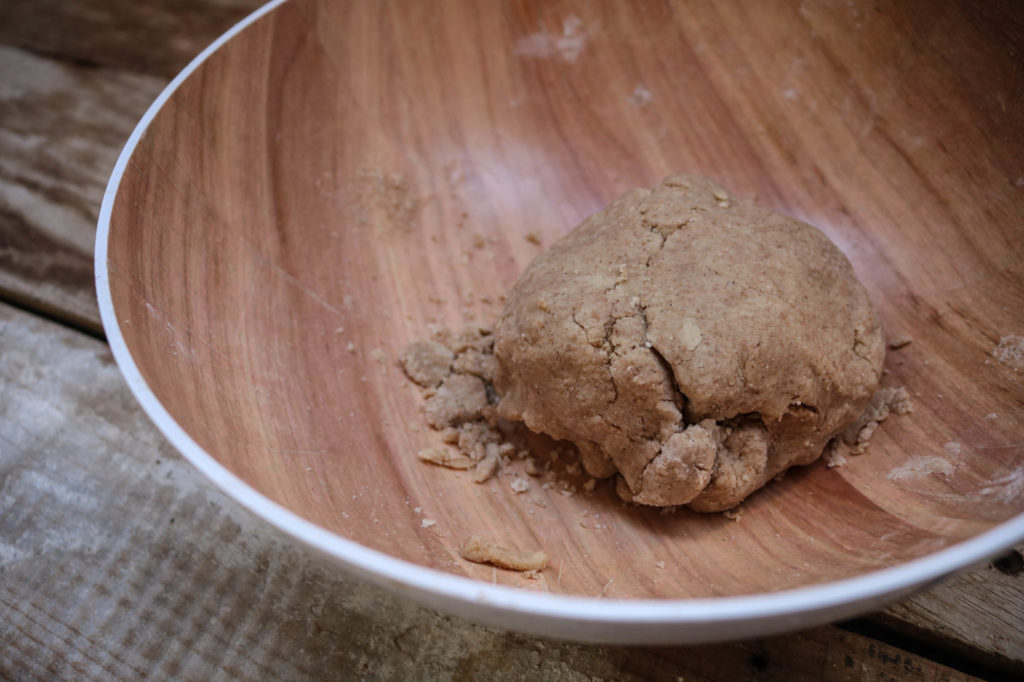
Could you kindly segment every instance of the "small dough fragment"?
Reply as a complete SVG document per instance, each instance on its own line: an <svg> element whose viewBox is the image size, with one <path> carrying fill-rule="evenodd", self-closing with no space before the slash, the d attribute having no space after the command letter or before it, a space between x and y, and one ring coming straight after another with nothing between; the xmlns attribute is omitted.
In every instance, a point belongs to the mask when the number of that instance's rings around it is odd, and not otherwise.
<svg viewBox="0 0 1024 682"><path fill-rule="evenodd" d="M423 461L429 462L447 468L465 470L474 468L478 465L476 461L450 448L432 447L421 450L417 454L418 458Z"/></svg>
<svg viewBox="0 0 1024 682"><path fill-rule="evenodd" d="M911 399L909 394L904 387L882 387L874 394L870 403L861 415L843 431L840 437L843 443L849 447L851 455L861 454L866 450L868 442L878 427L890 414L905 415L913 411Z"/></svg>
<svg viewBox="0 0 1024 682"><path fill-rule="evenodd" d="M471 347L457 357L452 365L452 370L459 373L474 375L486 382L492 382L497 368L497 362L492 354L483 352Z"/></svg>
<svg viewBox="0 0 1024 682"><path fill-rule="evenodd" d="M454 357L453 352L437 341L427 339L414 342L403 349L399 356L399 364L407 376L416 383L426 388L433 388L437 386L449 375Z"/></svg>
<svg viewBox="0 0 1024 682"><path fill-rule="evenodd" d="M587 474L601 478L618 475L616 488L625 499L656 506L688 505L699 512L726 511L792 465L808 464L819 457L828 442L861 416L879 385L886 344L878 317L847 259L819 229L754 205L701 176L670 176L651 190L632 190L586 220L530 263L510 292L493 338L498 416L577 445Z"/></svg>
<svg viewBox="0 0 1024 682"><path fill-rule="evenodd" d="M486 456L475 465L473 478L474 482L479 483L485 482L494 476L499 468L500 460L496 447L493 449L488 449Z"/></svg>
<svg viewBox="0 0 1024 682"><path fill-rule="evenodd" d="M826 448L823 454L823 460L827 468L831 469L844 466L848 461L843 453L843 445L840 439L833 439Z"/></svg>
<svg viewBox="0 0 1024 682"><path fill-rule="evenodd" d="M889 347L894 350L900 349L905 347L913 342L913 338L907 335L898 335L889 337Z"/></svg>
<svg viewBox="0 0 1024 682"><path fill-rule="evenodd" d="M739 506L732 509L726 510L721 513L726 518L735 522L739 522L742 518L744 512L743 507Z"/></svg>
<svg viewBox="0 0 1024 682"><path fill-rule="evenodd" d="M512 491L517 494L523 493L529 490L530 485L528 480L520 477L519 477L510 482L509 486Z"/></svg>
<svg viewBox="0 0 1024 682"><path fill-rule="evenodd" d="M461 374L453 374L444 380L434 394L425 403L425 414L428 424L437 430L445 427L481 419L488 402L485 384L476 376Z"/></svg>
<svg viewBox="0 0 1024 682"><path fill-rule="evenodd" d="M483 541L479 536L473 535L460 547L460 556L470 562L491 564L500 568L518 571L541 571L548 565L549 559L548 555L542 551L527 552L514 550Z"/></svg>
<svg viewBox="0 0 1024 682"><path fill-rule="evenodd" d="M460 451L475 460L482 460L487 456L489 448L498 441L500 435L483 420L462 423L457 430L458 436L456 442Z"/></svg>

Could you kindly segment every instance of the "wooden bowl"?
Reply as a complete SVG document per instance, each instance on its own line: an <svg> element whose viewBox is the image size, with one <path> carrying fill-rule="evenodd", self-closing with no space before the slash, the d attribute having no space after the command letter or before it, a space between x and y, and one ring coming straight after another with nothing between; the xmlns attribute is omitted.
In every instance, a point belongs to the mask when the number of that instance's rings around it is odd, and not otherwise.
<svg viewBox="0 0 1024 682"><path fill-rule="evenodd" d="M121 155L103 205L97 249L97 279L104 323L116 358L144 409L185 456L252 512L358 573L431 606L508 628L583 640L655 643L751 636L852 615L995 553L1024 537L1024 387L1022 99L1012 62L968 3L919 20L924 4L875 9L771 3L451 3L293 1L268 5L216 42L175 80L148 111ZM543 246L630 187L651 185L672 171L707 173L736 192L821 227L851 259L892 335L913 336L913 344L889 353L887 383L909 388L916 411L884 423L865 454L831 470L820 463L793 471L747 501L741 519L622 505L608 483L569 495L554 486L512 495L506 475L478 485L460 473L417 462L415 452L440 441L422 422L419 394L394 365L398 350L437 322L453 327L494 320L502 293ZM515 549L545 548L553 562L537 579L462 561L457 546L474 532Z"/></svg>

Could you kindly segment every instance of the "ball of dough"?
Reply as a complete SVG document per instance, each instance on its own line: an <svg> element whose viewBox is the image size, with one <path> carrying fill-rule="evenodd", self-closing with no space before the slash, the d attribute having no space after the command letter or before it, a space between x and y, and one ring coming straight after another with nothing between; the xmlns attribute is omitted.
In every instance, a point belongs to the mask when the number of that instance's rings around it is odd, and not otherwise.
<svg viewBox="0 0 1024 682"><path fill-rule="evenodd" d="M729 195L720 185L698 176L670 176L651 190L634 189L582 223L529 265L509 293L494 336L500 416L577 445L586 471L597 478L620 474L619 494L638 503L661 506L687 504L700 512L729 509L789 466L809 463L819 457L829 440L861 415L878 386L885 350L879 319L845 256L818 229Z"/></svg>

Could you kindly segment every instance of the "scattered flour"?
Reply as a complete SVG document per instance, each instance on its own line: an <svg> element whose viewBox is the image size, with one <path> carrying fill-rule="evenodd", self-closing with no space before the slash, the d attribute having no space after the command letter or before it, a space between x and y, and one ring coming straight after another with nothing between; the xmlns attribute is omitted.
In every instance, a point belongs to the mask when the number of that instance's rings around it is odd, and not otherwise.
<svg viewBox="0 0 1024 682"><path fill-rule="evenodd" d="M515 53L522 56L537 58L547 58L558 55L565 61L570 63L575 62L585 47L587 34L582 22L576 15L571 15L564 20L561 35L542 31L530 34L516 42Z"/></svg>
<svg viewBox="0 0 1024 682"><path fill-rule="evenodd" d="M902 465L890 471L886 478L894 481L915 480L933 474L951 475L955 470L954 465L944 458L937 456L918 456L910 459Z"/></svg>
<svg viewBox="0 0 1024 682"><path fill-rule="evenodd" d="M344 207L352 220L361 228L372 228L381 233L407 234L415 229L422 207L425 202L411 178L402 173L389 173L379 168L361 168L349 179L341 197ZM352 296L345 295L345 308L351 308Z"/></svg>
<svg viewBox="0 0 1024 682"><path fill-rule="evenodd" d="M1024 336L1010 335L1002 336L998 345L993 349L992 354L998 361L1011 367L1015 370L1024 369Z"/></svg>
<svg viewBox="0 0 1024 682"><path fill-rule="evenodd" d="M1018 501L1024 494L1024 465L1010 473L993 481L991 485L985 487L978 491L979 496L988 497L993 497L1000 502L1011 503Z"/></svg>
<svg viewBox="0 0 1024 682"><path fill-rule="evenodd" d="M653 97L652 92L647 87L642 84L638 84L635 88L630 97L630 101L636 106L643 108L650 103Z"/></svg>

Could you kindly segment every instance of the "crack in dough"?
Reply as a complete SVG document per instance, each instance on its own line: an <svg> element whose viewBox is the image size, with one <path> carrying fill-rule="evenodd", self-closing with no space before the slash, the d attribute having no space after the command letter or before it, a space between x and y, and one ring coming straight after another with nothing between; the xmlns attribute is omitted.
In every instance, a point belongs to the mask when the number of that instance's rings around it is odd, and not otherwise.
<svg viewBox="0 0 1024 682"><path fill-rule="evenodd" d="M589 218L531 263L510 292L494 336L499 415L579 446L583 467L595 478L619 474L622 496L652 506L687 504L700 511L727 510L789 466L816 460L829 440L859 416L876 390L886 349L878 318L848 261L822 233L807 224L763 209L698 176L671 176L651 190L632 190Z"/></svg>

